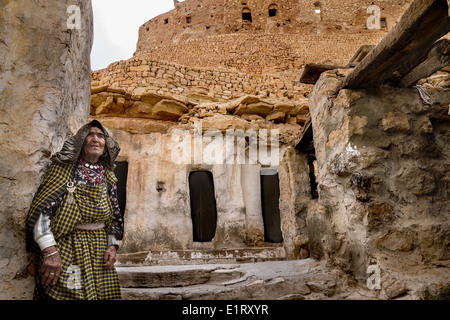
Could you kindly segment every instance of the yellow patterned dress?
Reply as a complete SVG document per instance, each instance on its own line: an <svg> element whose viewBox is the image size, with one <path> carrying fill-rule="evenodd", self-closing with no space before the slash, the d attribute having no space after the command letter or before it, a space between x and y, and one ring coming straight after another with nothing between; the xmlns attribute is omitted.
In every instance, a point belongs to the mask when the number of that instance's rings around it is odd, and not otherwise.
<svg viewBox="0 0 450 320"><path fill-rule="evenodd" d="M55 163L51 166L36 194L27 218L27 232L36 221L36 212L40 212L51 204L58 203L57 209L51 219L51 230L56 241L62 262L62 272L56 285L44 286L40 283L40 277L36 277L35 299L60 299L70 300L77 299L88 300L121 299L120 286L115 268L107 269L103 267L104 254L108 244L107 237L111 230L114 218L114 212L108 190L115 186L117 179L112 171L101 166L97 176L89 178L80 159L80 163L69 165ZM37 256L36 261L37 275L42 261L42 255L39 250L34 250ZM95 224L105 226L92 230L84 230L82 226ZM31 248L36 245L28 241Z"/></svg>

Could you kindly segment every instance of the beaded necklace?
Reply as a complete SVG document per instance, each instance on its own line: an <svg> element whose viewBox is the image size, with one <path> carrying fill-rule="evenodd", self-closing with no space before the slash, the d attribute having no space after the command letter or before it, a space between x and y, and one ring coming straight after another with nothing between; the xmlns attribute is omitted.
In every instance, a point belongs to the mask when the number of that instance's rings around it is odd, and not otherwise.
<svg viewBox="0 0 450 320"><path fill-rule="evenodd" d="M99 164L91 164L87 162L83 162L82 158L81 160L80 158L80 163L83 170L85 176L88 181L91 182L96 181L94 182L100 185L102 183L103 179L103 167ZM89 169L90 173L89 175L88 171Z"/></svg>
<svg viewBox="0 0 450 320"><path fill-rule="evenodd" d="M90 207L99 207L102 203L104 199L106 188L106 184L104 180L103 169L102 164L94 164L83 161L80 157L80 163L79 167L83 168L83 173L87 180L91 183L95 183L102 186L101 194L99 201L95 204L90 204L86 198L86 194L85 185L81 183L82 192L82 196L86 204Z"/></svg>

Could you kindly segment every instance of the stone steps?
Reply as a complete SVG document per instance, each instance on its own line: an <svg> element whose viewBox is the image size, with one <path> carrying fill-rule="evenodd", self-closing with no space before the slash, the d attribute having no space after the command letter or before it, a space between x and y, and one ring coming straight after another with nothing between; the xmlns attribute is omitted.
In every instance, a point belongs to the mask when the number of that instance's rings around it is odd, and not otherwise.
<svg viewBox="0 0 450 320"><path fill-rule="evenodd" d="M306 259L293 261L271 261L251 263L233 264L170 265L164 266L117 267L122 290L123 300L237 300L284 299L334 299L336 287L336 280L334 275L322 265L313 259Z"/></svg>
<svg viewBox="0 0 450 320"><path fill-rule="evenodd" d="M253 247L233 249L215 249L171 250L155 250L121 254L117 254L117 266L147 266L170 265L187 265L210 264L226 264L254 262L273 261L282 261L286 259L286 252L283 247L276 246L272 247Z"/></svg>
<svg viewBox="0 0 450 320"><path fill-rule="evenodd" d="M182 287L210 283L225 283L239 278L244 274L229 265L194 265L192 266L159 266L129 267L117 268L119 275L121 286L129 288L150 288L173 287Z"/></svg>

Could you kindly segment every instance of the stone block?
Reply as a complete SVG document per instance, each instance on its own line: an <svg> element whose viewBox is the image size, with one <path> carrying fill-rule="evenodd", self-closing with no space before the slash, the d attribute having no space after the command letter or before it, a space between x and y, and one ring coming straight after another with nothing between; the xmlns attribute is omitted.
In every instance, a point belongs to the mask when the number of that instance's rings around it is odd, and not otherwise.
<svg viewBox="0 0 450 320"><path fill-rule="evenodd" d="M271 113L273 109L273 105L263 102L259 101L261 102L246 104L241 104L237 109L235 112L235 115L252 114L256 114L265 117Z"/></svg>
<svg viewBox="0 0 450 320"><path fill-rule="evenodd" d="M143 65L139 66L134 66L136 67L131 66L130 69L131 72L137 72L150 71L150 67L147 65Z"/></svg>
<svg viewBox="0 0 450 320"><path fill-rule="evenodd" d="M386 249L393 251L400 251L407 252L412 250L413 246L413 238L405 233L394 231L396 232L391 232L380 238L376 243L377 246Z"/></svg>
<svg viewBox="0 0 450 320"><path fill-rule="evenodd" d="M91 95L99 93L107 90L108 89L108 85L102 85L104 86L99 86L91 87Z"/></svg>
<svg viewBox="0 0 450 320"><path fill-rule="evenodd" d="M157 94L150 92L148 92L141 95L140 98L141 101L151 105L155 105L158 102L163 99L163 97Z"/></svg>
<svg viewBox="0 0 450 320"><path fill-rule="evenodd" d="M153 112L153 105L145 103L145 102L138 101L133 103L130 107L125 109L125 115L143 117L151 117L151 116Z"/></svg>
<svg viewBox="0 0 450 320"><path fill-rule="evenodd" d="M404 113L396 111L397 112L388 112L383 116L382 123L383 130L389 132L406 132L410 130L411 129L408 118Z"/></svg>
<svg viewBox="0 0 450 320"><path fill-rule="evenodd" d="M279 112L274 112L270 114L266 117L266 120L273 121L275 123L283 123L286 116L287 115L283 112L281 112L277 111Z"/></svg>
<svg viewBox="0 0 450 320"><path fill-rule="evenodd" d="M155 105L153 112L153 114L159 118L165 119L171 121L177 121L184 113L188 111L188 108L184 105L180 103L173 100L171 100L163 99Z"/></svg>

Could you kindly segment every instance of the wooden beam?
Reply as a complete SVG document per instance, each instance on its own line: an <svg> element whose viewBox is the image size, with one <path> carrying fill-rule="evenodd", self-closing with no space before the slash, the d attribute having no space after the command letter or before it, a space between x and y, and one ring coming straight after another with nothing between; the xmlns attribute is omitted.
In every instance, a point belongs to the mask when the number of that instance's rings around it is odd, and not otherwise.
<svg viewBox="0 0 450 320"><path fill-rule="evenodd" d="M448 14L448 7L447 0L415 0L405 12L401 19L397 24L366 57L362 62L357 65L353 71L346 76L341 84L340 88L366 88L379 86L384 83L393 85L397 85L401 79L426 58L428 50L436 40L447 34L450 30L450 18Z"/></svg>
<svg viewBox="0 0 450 320"><path fill-rule="evenodd" d="M376 46L374 45L362 45L357 51L351 59L346 66L340 66L321 64L314 63L310 63L306 64L301 75L300 79L300 83L311 84L315 84L320 77L322 73L329 70L340 69L346 69L355 67L359 63L363 60L368 53Z"/></svg>
<svg viewBox="0 0 450 320"><path fill-rule="evenodd" d="M364 45L360 47L354 55L349 62L347 66L352 67L354 67L362 61L367 55L375 46L376 45Z"/></svg>
<svg viewBox="0 0 450 320"><path fill-rule="evenodd" d="M435 44L430 51L426 59L403 78L400 83L400 87L409 87L415 84L419 80L427 77L450 64L450 40L446 39L443 39L435 43Z"/></svg>

